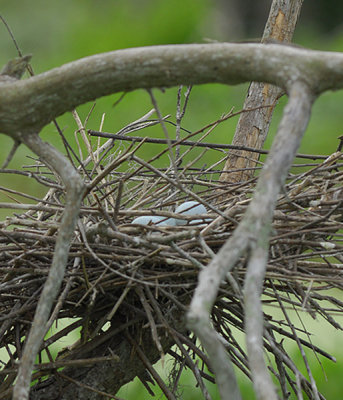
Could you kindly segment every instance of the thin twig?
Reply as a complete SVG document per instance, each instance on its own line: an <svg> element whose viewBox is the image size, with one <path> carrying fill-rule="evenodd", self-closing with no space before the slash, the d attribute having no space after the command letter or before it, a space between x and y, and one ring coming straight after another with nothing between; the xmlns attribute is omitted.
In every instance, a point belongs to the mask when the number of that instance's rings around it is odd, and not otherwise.
<svg viewBox="0 0 343 400"><path fill-rule="evenodd" d="M6 158L6 159L3 164L1 168L3 169L7 168L8 165L12 159L16 151L20 145L20 142L16 140L14 140L14 144L13 144L12 148Z"/></svg>

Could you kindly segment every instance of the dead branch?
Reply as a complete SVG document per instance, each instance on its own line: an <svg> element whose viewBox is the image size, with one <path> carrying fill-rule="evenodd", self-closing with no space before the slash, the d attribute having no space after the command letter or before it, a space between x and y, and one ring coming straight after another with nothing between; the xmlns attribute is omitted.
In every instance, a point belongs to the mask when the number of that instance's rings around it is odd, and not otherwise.
<svg viewBox="0 0 343 400"><path fill-rule="evenodd" d="M228 360L223 364L222 356L224 349L221 343L216 337L216 333L210 323L210 312L217 296L220 283L236 264L239 258L248 253L248 268L245 283L246 328L249 359L257 394L259 399L276 399L277 397L264 363L262 346L263 322L260 298L267 260L267 256L271 222L277 198L286 173L290 167L308 122L310 115L313 96L308 87L302 83L298 82L293 85L289 94L289 102L285 110L272 148L267 161L261 173L254 196L242 221L231 237L219 251L207 268L200 272L198 286L193 297L188 315L189 326L194 330L201 340L209 354L213 368L222 378L218 383L222 399L228 399L236 390ZM229 390L227 382L230 382L230 392Z"/></svg>
<svg viewBox="0 0 343 400"><path fill-rule="evenodd" d="M29 335L25 342L24 351L21 360L17 377L17 381L13 391L13 399L18 400L27 399L29 396L29 391L31 380L31 374L36 356L45 335L50 327L47 323L49 318L52 306L59 291L63 278L69 254L69 248L74 232L84 191L84 185L82 180L76 171L66 158L53 147L47 143L43 142L38 135L32 133L28 135L18 134L20 140L24 143L48 165L50 165L58 174L64 183L66 191L66 203L59 229L59 233L56 242L54 254L50 270L37 306Z"/></svg>
<svg viewBox="0 0 343 400"><path fill-rule="evenodd" d="M79 105L105 95L142 88L209 83L237 84L250 81L267 82L287 90L294 81L303 80L318 95L324 91L343 88L343 54L317 51L276 44L222 43L215 44L174 45L127 49L87 57L22 81L2 82L0 96L0 131L15 138L17 132L38 132L45 125L60 115L75 108Z"/></svg>

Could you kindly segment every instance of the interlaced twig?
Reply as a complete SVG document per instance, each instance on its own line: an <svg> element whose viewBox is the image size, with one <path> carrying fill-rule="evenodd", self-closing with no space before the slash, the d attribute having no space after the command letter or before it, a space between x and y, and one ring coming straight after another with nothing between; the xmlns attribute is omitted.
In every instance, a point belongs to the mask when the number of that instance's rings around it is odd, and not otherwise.
<svg viewBox="0 0 343 400"><path fill-rule="evenodd" d="M129 224L135 216L160 214L168 218L176 218L173 207L190 196L181 189L178 197L168 201L168 192L164 189L168 183L168 169L152 167L145 162L128 178L125 165L133 161L119 153L108 162L118 167L108 169L104 188L122 189L118 202L105 211L97 194L101 188L94 184L90 190L98 200L92 208L86 205L81 208L85 242L77 240L71 245L70 260L79 260L84 267L76 270L69 264L63 283L66 295L63 304L76 304L76 309L68 311L67 307L57 306L56 320L80 311L81 321L76 326L73 319L71 325L46 341L43 348L47 348L76 327L83 326L84 335L94 342L107 322L127 314L128 307L135 306L135 314L155 325L157 332L161 330L161 317L156 307L161 307L161 313L166 314L175 307L183 313L196 285L197 275L232 234L233 225L230 219L224 219L215 211L208 209L208 217L218 221L205 227L187 226L180 227L134 226ZM340 262L339 231L343 225L338 217L343 204L338 200L328 202L328 193L333 200L341 188L339 181L326 193L327 181L335 182L342 165L336 155L337 164L327 171L328 164L325 160L308 174L301 174L304 167L296 163L285 186L285 192L278 200L266 277L274 282L287 282L289 285L276 285L280 300L303 310L304 304L310 304L310 312L317 312L338 328L333 312L340 312L343 307L337 299L319 293L321 281L338 285L337 276L341 273ZM51 193L42 206L25 204L25 209L33 211L28 219L20 216L12 217L1 225L0 250L4 266L0 270L1 274L12 274L14 264L17 275L6 282L5 286L0 286L0 294L16 291L17 298L24 295L23 301L4 310L2 340L11 343L10 329L30 310L34 310L35 304L24 302L34 285L45 279L53 252L57 225L54 221L63 208L63 198ZM240 263L233 276L228 276L230 285L221 286L222 299L216 302L213 315L219 340L241 370L251 377L245 355L229 330L235 327L244 330L241 286L245 270ZM194 178L201 187L218 185L219 174L214 161L212 171L210 167L205 171L195 168L185 169L182 184L193 189ZM239 223L249 204L252 181L233 186L238 202L230 208L229 216ZM151 304L150 318L145 317L145 309L137 309L134 289L138 285L156 292L156 300L145 298L146 305ZM287 372L290 365L295 372L297 367L273 345L264 343L266 349L278 357L281 374L292 388L293 383ZM289 333L277 323L268 322L268 330L281 335L287 340L295 340L298 330ZM138 191L134 194L129 187L145 181L146 200L137 208L130 207L142 194ZM307 192L297 190L301 180L310 178L316 180L316 186ZM299 337L301 344L332 360L333 358L313 344ZM201 190L201 197L205 204L214 202L216 198L211 190ZM290 300L281 293L294 289L301 294L300 281L305 295ZM198 379L208 378L188 361L183 344L180 350ZM193 344L188 350L197 353L208 366L208 357ZM337 261L319 262L316 257L325 253ZM325 237L330 237L336 248L323 248ZM269 290L270 285L266 284L264 292L269 299L275 299L275 294ZM300 386L309 390L305 378L299 375ZM100 313L102 299L112 299ZM334 310L323 307L320 303L329 300ZM186 334L180 332L182 343L188 343ZM116 217L116 224L111 221L112 207ZM90 177L94 180L98 173L95 169ZM50 171L41 169L40 178ZM165 325L166 332L170 332L170 321ZM81 306L89 303L87 314ZM92 359L84 348L84 358ZM8 202L7 207L22 206ZM39 219L36 214L39 209L42 213ZM185 220L191 221L192 217L184 216ZM89 328L92 318L95 326ZM6 230L12 225L16 230ZM12 197L20 193L10 192ZM46 234L53 228L50 236ZM301 209L295 207L301 204Z"/></svg>

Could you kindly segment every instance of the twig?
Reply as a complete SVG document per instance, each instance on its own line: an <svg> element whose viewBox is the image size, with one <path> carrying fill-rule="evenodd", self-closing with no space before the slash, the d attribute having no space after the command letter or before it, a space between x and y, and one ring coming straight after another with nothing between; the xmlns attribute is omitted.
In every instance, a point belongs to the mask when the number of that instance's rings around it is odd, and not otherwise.
<svg viewBox="0 0 343 400"><path fill-rule="evenodd" d="M61 372L58 372L58 375L62 377L64 379L75 384L75 385L90 391L96 393L96 394L106 398L117 400L125 400L113 394L110 394L93 388L93 387L82 382L77 381L77 380L70 377Z"/></svg>
<svg viewBox="0 0 343 400"><path fill-rule="evenodd" d="M177 167L175 163L175 156L172 150L171 141L167 128L165 124L161 113L158 106L157 101L151 89L146 90L148 91L152 103L158 117L159 122L161 126L167 141L171 166L173 170L175 175L175 179L178 180L178 172Z"/></svg>
<svg viewBox="0 0 343 400"><path fill-rule="evenodd" d="M183 86L181 85L178 90L177 100L176 117L176 139L178 142L181 138L180 134L181 128L181 122L186 110L190 95L190 93L192 88L190 85L187 89L185 95L185 101L182 110L181 109L181 98ZM179 160L180 156L180 150L179 146L177 146L175 152L175 156L176 160Z"/></svg>
<svg viewBox="0 0 343 400"><path fill-rule="evenodd" d="M46 328L49 329L57 318L58 314L62 307L67 297L69 291L74 281L74 277L72 275L68 280L66 285L63 291L60 295L58 299L55 307L50 316L49 320L47 321ZM76 257L74 261L73 270L75 270L79 267L80 259L81 258Z"/></svg>
<svg viewBox="0 0 343 400"><path fill-rule="evenodd" d="M159 375L153 367L148 359L144 353L136 342L131 336L128 332L124 332L127 339L140 359L146 367L152 376L158 384L162 390L164 394L168 400L176 400L174 395L173 394L165 384Z"/></svg>
<svg viewBox="0 0 343 400"><path fill-rule="evenodd" d="M170 143L175 146L180 145L195 147L202 147L212 149L225 149L240 150L262 154L269 154L269 151L250 147L243 145L237 145L217 143L203 142L199 142L189 141L184 139L176 140L170 139ZM91 136L96 136L100 137L116 139L125 141L129 141L140 142L144 140L146 143L161 144L168 144L168 141L165 139L153 138L137 136L128 136L124 135L105 132L101 132L89 129L88 132ZM323 159L323 160L327 157L323 155L314 155L298 153L296 156L297 158L310 159Z"/></svg>
<svg viewBox="0 0 343 400"><path fill-rule="evenodd" d="M164 359L165 355L158 335L156 324L153 317L151 308L144 294L142 287L138 287L137 286L136 291L139 297L144 310L145 310L146 315L149 322L152 337L155 344L160 354L162 365L163 367L164 365Z"/></svg>
<svg viewBox="0 0 343 400"><path fill-rule="evenodd" d="M14 140L14 144L13 144L12 148L6 158L6 159L3 164L1 168L3 169L7 168L8 165L12 159L14 155L20 144L20 142L16 140Z"/></svg>
<svg viewBox="0 0 343 400"><path fill-rule="evenodd" d="M57 369L63 367L88 367L95 363L102 363L108 361L112 361L119 362L119 357L115 355L100 357L94 358L74 360L60 360L49 362L37 364L34 365L34 369L42 371L46 370ZM2 375L10 373L17 372L17 369L7 370L5 369L0 371L0 375Z"/></svg>
<svg viewBox="0 0 343 400"><path fill-rule="evenodd" d="M0 17L0 18L3 23L5 26L15 46L19 56L22 57L23 55L21 50L9 25L5 19L1 14Z"/></svg>
<svg viewBox="0 0 343 400"><path fill-rule="evenodd" d="M297 335L294 328L293 324L290 319L286 311L284 306L280 300L280 299L277 292L275 292L277 298L281 309L293 334L295 340L302 356L308 374L310 378L311 386L314 397L315 400L320 400L318 390L309 366L307 358L305 352Z"/></svg>

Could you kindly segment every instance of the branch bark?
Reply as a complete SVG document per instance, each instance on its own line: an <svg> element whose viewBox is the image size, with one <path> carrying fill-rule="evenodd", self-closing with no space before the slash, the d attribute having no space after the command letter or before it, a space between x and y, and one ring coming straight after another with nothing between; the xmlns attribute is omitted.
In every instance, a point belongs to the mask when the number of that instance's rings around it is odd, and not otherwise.
<svg viewBox="0 0 343 400"><path fill-rule="evenodd" d="M240 44L223 43L215 44L174 45L127 49L96 55L79 60L22 81L1 83L0 100L0 131L13 137L19 132L38 131L45 125L60 115L75 108L79 105L102 96L122 91L129 91L140 88L169 87L181 84L196 84L213 83L236 84L252 81L267 82L287 90L294 81L303 80L317 94L330 89L339 89L343 87L343 55L338 53L315 51L285 45L244 43Z"/></svg>
<svg viewBox="0 0 343 400"><path fill-rule="evenodd" d="M275 106L278 100L284 92L280 87L273 86L268 83L252 82L249 87L243 109L253 109L257 106L268 106L270 107L260 108L240 116L235 132L232 144L237 146L244 145L258 149L262 148L268 132ZM287 43L291 41L300 12L302 6L303 0L284 1L285 0L273 0L269 16L264 31L261 43L267 43L274 40ZM242 150L229 152L227 160L223 169L226 172L221 175L221 181L234 183L248 180L253 176L254 168L260 154ZM234 171L229 173L226 171Z"/></svg>
<svg viewBox="0 0 343 400"><path fill-rule="evenodd" d="M21 133L17 133L18 139L24 143L48 165L50 165L58 174L61 178L66 188L66 203L57 238L51 267L36 309L34 318L29 335L25 342L24 351L21 360L17 380L13 392L13 400L23 400L29 398L29 394L31 379L31 374L36 356L46 333L50 327L47 323L53 303L56 298L63 280L69 253L69 249L77 221L80 206L84 190L84 185L81 178L68 160L51 145L42 141L38 135L31 132L26 135Z"/></svg>
<svg viewBox="0 0 343 400"><path fill-rule="evenodd" d="M30 395L30 400L39 400L46 399L53 400L57 399L70 400L78 399L91 400L98 400L106 398L100 392L105 392L113 395L124 385L132 380L137 376L143 377L146 373L146 367L139 357L136 350L128 341L124 339L125 325L122 320L115 320L109 330L80 347L79 351L83 358L89 358L98 357L102 354L108 354L110 349L111 353L119 357L120 361L108 361L78 368L64 368L63 375L71 378L78 383L77 385L65 379L61 379L58 374L43 384L37 383L32 389ZM160 359L160 352L152 342L150 332L143 329L141 336L135 338L139 343L139 347L142 349L152 365ZM164 353L167 352L175 342L171 336L162 335L160 338ZM184 321L180 321L175 327L178 332L185 332ZM75 354L74 357L80 358L80 355ZM115 333L122 330L122 334ZM106 337L109 339L101 340ZM98 342L102 342L101 346Z"/></svg>
<svg viewBox="0 0 343 400"><path fill-rule="evenodd" d="M207 337L214 337L216 333L210 322L210 313L216 299L220 283L235 265L241 256L248 254L248 268L245 280L245 296L246 316L245 320L249 361L258 400L277 399L276 393L264 363L262 342L263 338L263 318L260 298L268 256L269 238L272 217L278 195L307 125L310 115L314 96L308 86L302 82L295 82L290 89L289 102L285 109L272 149L258 181L254 196L248 209L240 224L231 237L224 245L206 268L199 275L199 282L190 306L188 317L189 327L193 329L202 342L210 357L215 374L221 376L221 380L217 381L221 395L223 400L231 398L231 393L236 391L237 384L233 380L229 359L225 360L225 367L219 355L225 353L225 349L218 338L215 344L209 343ZM229 381L232 385L229 390L227 386ZM224 386L220 388L221 381Z"/></svg>
<svg viewBox="0 0 343 400"><path fill-rule="evenodd" d="M253 199L242 222L250 234L250 252L244 288L245 306L246 310L245 317L245 328L249 363L251 370L257 398L262 400L273 399L277 400L277 396L267 369L264 365L263 342L263 333L264 329L261 296L268 256L270 230L277 197L286 177L310 118L312 103L315 98L307 86L300 82L293 85L289 94L289 101L286 107L268 158L262 171L255 190Z"/></svg>

